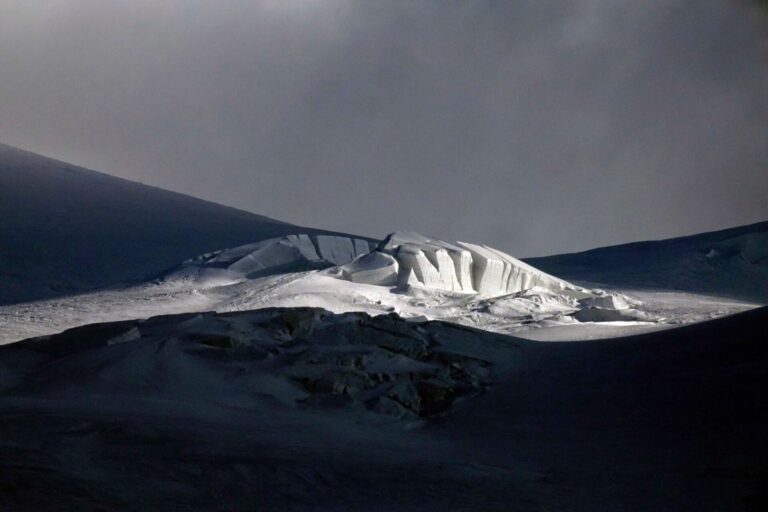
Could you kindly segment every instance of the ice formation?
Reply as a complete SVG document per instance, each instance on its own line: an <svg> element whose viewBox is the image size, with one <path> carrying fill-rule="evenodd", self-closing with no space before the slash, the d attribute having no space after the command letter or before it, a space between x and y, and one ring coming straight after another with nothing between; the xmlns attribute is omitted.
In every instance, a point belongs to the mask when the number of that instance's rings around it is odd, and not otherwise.
<svg viewBox="0 0 768 512"><path fill-rule="evenodd" d="M392 233L376 249L395 258L399 264L399 270L397 278L398 286L420 285L430 288L461 292L475 292L471 276L471 253L453 244L447 242L431 239L415 233Z"/></svg>
<svg viewBox="0 0 768 512"><path fill-rule="evenodd" d="M393 286L397 284L397 280L399 265L397 260L391 256L382 252L375 251L357 258L347 265L344 265L341 270L344 278L352 282L377 285L382 286Z"/></svg>
<svg viewBox="0 0 768 512"><path fill-rule="evenodd" d="M393 283L402 288L416 286L445 291L471 293L493 296L515 293L536 287L569 292L572 296L583 297L588 295L585 291L567 282L545 273L501 251L485 246L461 242L455 244L433 239L414 233L393 233L382 242L374 253L365 257L367 261L357 260L343 269L342 275L349 280L371 284ZM377 272L361 272L360 268L371 266L375 262L381 262L376 264Z"/></svg>
<svg viewBox="0 0 768 512"><path fill-rule="evenodd" d="M298 234L269 239L256 243L210 253L184 263L172 276L192 276L200 278L252 278L279 273L318 269L350 263L354 259L367 254L374 248L375 244L363 239L339 236Z"/></svg>
<svg viewBox="0 0 768 512"><path fill-rule="evenodd" d="M370 252L371 248L366 240L350 238L346 237L321 235L316 237L318 249L323 260L339 265L347 263L356 257Z"/></svg>
<svg viewBox="0 0 768 512"><path fill-rule="evenodd" d="M236 311L273 307L323 307L334 312L363 311L375 315L395 312L409 318L442 319L499 332L513 332L529 325L562 325L577 322L649 322L655 320L634 308L640 303L617 294L582 288L543 272L503 252L487 246L460 242L451 243L408 232L392 233L378 244L361 238L342 236L295 234L207 254L185 263L162 283L176 294L187 285L194 291L179 302L183 307L168 303L169 312L197 310Z"/></svg>
<svg viewBox="0 0 768 512"><path fill-rule="evenodd" d="M335 267L334 276L356 283L394 287L405 290L415 287L433 290L488 296L499 296L536 288L553 290L577 299L594 296L587 291L541 271L503 252L487 246L461 242L451 243L426 237L416 233L398 232L389 235L377 245L365 239L341 236L300 234L281 237L207 254L184 263L173 275L189 276L208 281L251 279L279 273L306 271Z"/></svg>

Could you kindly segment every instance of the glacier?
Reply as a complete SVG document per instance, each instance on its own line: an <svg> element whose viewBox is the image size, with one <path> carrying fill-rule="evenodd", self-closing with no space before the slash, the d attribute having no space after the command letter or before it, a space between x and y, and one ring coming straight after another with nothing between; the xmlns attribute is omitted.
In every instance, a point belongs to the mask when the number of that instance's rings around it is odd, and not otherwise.
<svg viewBox="0 0 768 512"><path fill-rule="evenodd" d="M335 276L355 283L394 287L405 292L413 287L431 290L481 295L490 297L516 293L535 288L554 290L579 299L594 296L590 291L543 272L499 250L487 246L461 242L452 243L409 232L394 232L377 244L361 238L340 236L299 234L284 236L206 254L186 262L172 275L193 277L202 281L238 281L282 273L315 270L337 267Z"/></svg>
<svg viewBox="0 0 768 512"><path fill-rule="evenodd" d="M451 243L410 232L396 232L387 236L373 252L382 255L375 258L366 255L342 268L341 276L359 283L378 284L382 282L394 283L403 290L415 286L429 289L494 296L516 293L535 288L555 290L576 298L586 298L593 295L590 291L543 272L502 251L487 246L461 242ZM371 265L375 262L382 262L377 272L361 272L359 267Z"/></svg>
<svg viewBox="0 0 768 512"><path fill-rule="evenodd" d="M376 244L365 239L343 236L300 234L294 234L285 236L272 238L255 243L212 252L187 261L165 278L191 278L200 282L235 282L282 273L316 270L349 263L356 258L370 253Z"/></svg>
<svg viewBox="0 0 768 512"><path fill-rule="evenodd" d="M753 304L728 301L713 303L711 298L640 292L631 289L609 290L583 287L544 272L493 247L465 242L448 242L409 232L394 232L380 241L354 236L306 232L291 234L203 254L184 262L155 279L121 288L112 288L71 297L0 307L0 344L53 333L84 324L199 311L233 312L274 307L321 307L335 313L363 312L373 316L396 314L411 321L442 320L490 331L538 339L584 339L636 333L680 323L688 323L752 308Z"/></svg>

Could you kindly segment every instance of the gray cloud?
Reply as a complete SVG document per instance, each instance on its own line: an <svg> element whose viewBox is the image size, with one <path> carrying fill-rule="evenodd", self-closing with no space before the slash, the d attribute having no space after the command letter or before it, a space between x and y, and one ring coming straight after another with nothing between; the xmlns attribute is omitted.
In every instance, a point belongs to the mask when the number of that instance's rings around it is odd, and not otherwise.
<svg viewBox="0 0 768 512"><path fill-rule="evenodd" d="M259 2L50 0L22 2L0 0L0 141L124 177L229 204L291 222L375 236L397 229L413 229L446 238L486 242L519 255L547 254L639 239L665 237L767 219L768 215L768 60L760 27L738 3L727 0L433 1L267 0Z"/></svg>

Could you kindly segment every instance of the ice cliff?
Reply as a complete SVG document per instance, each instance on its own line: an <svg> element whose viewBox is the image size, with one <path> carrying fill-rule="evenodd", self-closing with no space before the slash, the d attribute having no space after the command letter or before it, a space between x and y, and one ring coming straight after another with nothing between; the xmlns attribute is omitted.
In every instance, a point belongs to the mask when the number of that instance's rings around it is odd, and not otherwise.
<svg viewBox="0 0 768 512"><path fill-rule="evenodd" d="M365 239L341 236L299 234L281 237L207 254L186 262L173 275L212 281L252 279L276 274L333 268L328 272L337 277L355 283L394 287L404 290L416 288L489 296L497 296L515 293L535 288L552 290L579 299L592 295L588 291L539 270L503 252L487 246L461 242L451 243L408 232L397 232L389 235L377 245Z"/></svg>
<svg viewBox="0 0 768 512"><path fill-rule="evenodd" d="M169 277L190 277L203 280L216 279L232 280L249 279L287 272L295 272L320 269L350 263L356 258L367 254L375 247L375 243L363 239L342 236L297 234L274 238L255 243L206 254L186 262Z"/></svg>
<svg viewBox="0 0 768 512"><path fill-rule="evenodd" d="M573 295L581 295L585 290L541 271L503 252L490 247L463 242L450 243L429 238L418 233L390 233L371 254L359 257L349 264L342 267L341 275L348 280L361 283L395 285L401 288L407 288L413 286L455 292L474 293L491 296L514 293L533 288L543 288L560 291L569 291Z"/></svg>

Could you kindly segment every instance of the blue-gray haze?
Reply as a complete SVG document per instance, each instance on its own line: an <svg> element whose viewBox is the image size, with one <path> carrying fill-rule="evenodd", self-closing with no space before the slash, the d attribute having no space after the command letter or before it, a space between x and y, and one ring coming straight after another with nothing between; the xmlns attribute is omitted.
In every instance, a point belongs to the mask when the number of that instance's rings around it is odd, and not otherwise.
<svg viewBox="0 0 768 512"><path fill-rule="evenodd" d="M523 256L574 250L626 241L686 234L768 218L768 58L766 30L746 3L735 0L582 0L450 1L318 0L206 1L0 0L0 141L119 176L199 196L295 223L375 236L397 229L410 229L445 238L484 242Z"/></svg>

